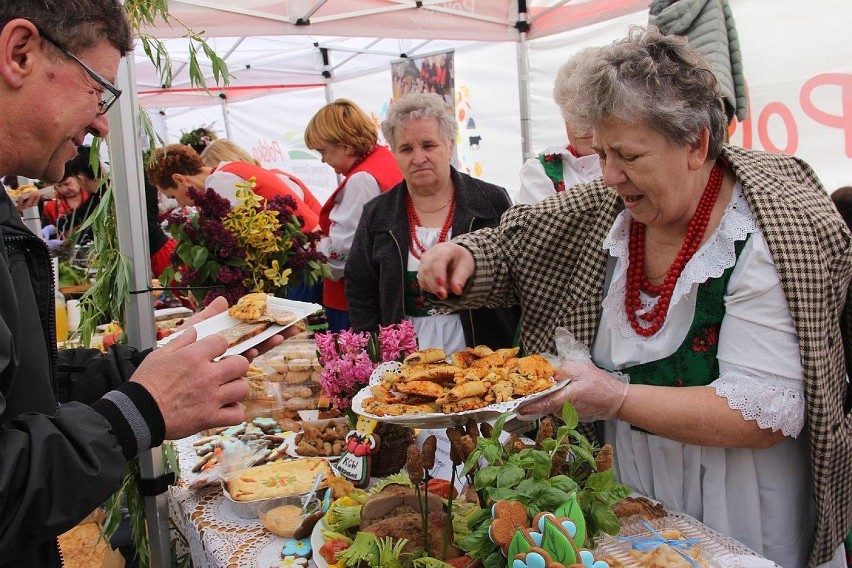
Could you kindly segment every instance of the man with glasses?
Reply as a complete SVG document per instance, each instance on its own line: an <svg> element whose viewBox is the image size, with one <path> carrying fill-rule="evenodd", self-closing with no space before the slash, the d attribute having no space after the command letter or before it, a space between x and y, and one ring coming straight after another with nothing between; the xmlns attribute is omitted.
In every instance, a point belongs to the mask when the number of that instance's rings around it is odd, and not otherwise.
<svg viewBox="0 0 852 568"><path fill-rule="evenodd" d="M93 357L92 350L66 350L58 364L53 325L53 295L50 262L45 244L24 227L10 199L0 200L0 567L60 566L56 537L73 526L117 490L125 463L140 453L160 444L164 438L177 439L213 426L239 423L244 417L244 409L238 402L249 393L242 378L248 367L247 359L240 356L213 361L227 349L226 340L216 335L196 342L194 329L148 356L123 346L102 357ZM110 128L105 114L122 92L113 86L121 57L131 52L134 43L127 19L119 0L0 0L0 171L55 182L88 133L102 138ZM198 317L212 316L225 308L221 299ZM57 407L57 395L61 401L73 399L89 403L71 402ZM266 347L282 342L278 335Z"/></svg>

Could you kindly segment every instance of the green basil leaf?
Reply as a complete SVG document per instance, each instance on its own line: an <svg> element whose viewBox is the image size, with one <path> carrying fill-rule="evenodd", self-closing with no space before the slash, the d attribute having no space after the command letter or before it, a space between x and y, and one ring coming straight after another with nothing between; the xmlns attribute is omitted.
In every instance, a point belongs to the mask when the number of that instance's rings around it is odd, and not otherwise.
<svg viewBox="0 0 852 568"><path fill-rule="evenodd" d="M551 486L566 492L570 494L578 488L578 484L574 480L567 476L563 475L558 475L550 478L549 482Z"/></svg>
<svg viewBox="0 0 852 568"><path fill-rule="evenodd" d="M597 492L610 490L615 485L615 478L613 470L610 469L603 472L592 473L588 478L585 486L587 490L592 490Z"/></svg>
<svg viewBox="0 0 852 568"><path fill-rule="evenodd" d="M571 451L578 457L588 463L594 468L596 464L593 454L587 449L576 445L571 447Z"/></svg>
<svg viewBox="0 0 852 568"><path fill-rule="evenodd" d="M490 554L484 561L484 568L505 568L506 564L506 560L499 548ZM498 547L494 544L495 548Z"/></svg>
<svg viewBox="0 0 852 568"><path fill-rule="evenodd" d="M517 500L517 492L512 488L501 488L492 488L488 489L490 498L495 501L504 500L508 500L512 501Z"/></svg>
<svg viewBox="0 0 852 568"><path fill-rule="evenodd" d="M506 422L510 415L509 413L503 413L498 418L495 423L492 429L491 440L494 442L499 444L500 436L503 430L505 422Z"/></svg>
<svg viewBox="0 0 852 568"><path fill-rule="evenodd" d="M492 514L490 508L483 508L471 514L467 521L467 527L472 531L476 531L482 523L487 522L490 526L491 516Z"/></svg>
<svg viewBox="0 0 852 568"><path fill-rule="evenodd" d="M496 478L497 486L500 487L513 487L526 477L524 470L516 465L510 463L499 467Z"/></svg>
<svg viewBox="0 0 852 568"><path fill-rule="evenodd" d="M543 450L548 452L552 452L555 450L557 442L553 439L545 439L540 442L540 444Z"/></svg>
<svg viewBox="0 0 852 568"><path fill-rule="evenodd" d="M594 524L598 530L614 536L620 529L620 523L617 517L609 507L593 503L591 509L591 514Z"/></svg>
<svg viewBox="0 0 852 568"><path fill-rule="evenodd" d="M566 492L554 487L549 487L541 492L536 501L536 504L540 506L542 510L555 511L559 506L568 501L570 497L570 493Z"/></svg>
<svg viewBox="0 0 852 568"><path fill-rule="evenodd" d="M549 456L544 452L536 452L533 456L535 462L532 469L533 478L541 480L546 479L550 476L551 469L553 464Z"/></svg>
<svg viewBox="0 0 852 568"><path fill-rule="evenodd" d="M496 480L499 468L495 466L489 466L483 468L476 472L474 479L474 485L477 490L489 487L496 486Z"/></svg>
<svg viewBox="0 0 852 568"><path fill-rule="evenodd" d="M488 464L494 464L498 462L502 456L503 450L502 446L498 443L492 443L484 446L483 445L482 456Z"/></svg>
<svg viewBox="0 0 852 568"><path fill-rule="evenodd" d="M519 497L523 497L525 501L533 501L541 491L545 489L545 485L542 481L538 481L533 479L528 478L523 480L517 485L516 490Z"/></svg>
<svg viewBox="0 0 852 568"><path fill-rule="evenodd" d="M633 491L627 486L616 482L613 487L608 490L598 491L594 493L594 499L602 504L610 506L615 504L621 501L630 495Z"/></svg>
<svg viewBox="0 0 852 568"><path fill-rule="evenodd" d="M572 429L576 428L579 422L579 416L575 408L570 402L566 401L563 406L562 411L562 418L565 425Z"/></svg>

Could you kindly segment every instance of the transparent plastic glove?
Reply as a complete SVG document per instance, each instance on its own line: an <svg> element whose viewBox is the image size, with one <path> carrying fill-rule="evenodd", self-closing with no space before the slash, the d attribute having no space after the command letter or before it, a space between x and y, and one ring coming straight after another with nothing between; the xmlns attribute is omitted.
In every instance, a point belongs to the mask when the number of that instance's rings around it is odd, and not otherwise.
<svg viewBox="0 0 852 568"><path fill-rule="evenodd" d="M64 241L60 239L48 239L46 243L50 252L57 252L61 247Z"/></svg>
<svg viewBox="0 0 852 568"><path fill-rule="evenodd" d="M629 377L618 375L613 375L596 367L592 361L588 347L574 337L572 333L565 328L560 327L555 330L554 340L558 354L543 353L542 356L550 362L556 369L555 377L557 381L566 383L560 389L547 396L519 408L520 418L530 420L548 413L559 413L564 402L569 401L575 406L582 422L588 422L610 418L615 415L622 405L627 393Z"/></svg>
<svg viewBox="0 0 852 568"><path fill-rule="evenodd" d="M46 226L42 228L42 236L43 240L48 241L53 237L57 235L57 230L55 225L46 225Z"/></svg>
<svg viewBox="0 0 852 568"><path fill-rule="evenodd" d="M624 402L628 391L628 377L620 374L613 374L598 368L593 363L571 362L565 362L556 372L557 378L567 377L570 381L563 390L567 391L564 396L574 405L582 422L611 419L616 414Z"/></svg>

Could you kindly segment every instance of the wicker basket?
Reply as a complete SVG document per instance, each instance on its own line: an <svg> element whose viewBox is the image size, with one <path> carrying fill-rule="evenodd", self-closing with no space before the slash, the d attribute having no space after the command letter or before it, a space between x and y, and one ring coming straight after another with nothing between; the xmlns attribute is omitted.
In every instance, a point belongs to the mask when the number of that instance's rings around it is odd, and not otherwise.
<svg viewBox="0 0 852 568"><path fill-rule="evenodd" d="M408 428L388 423L380 423L376 430L380 440L379 451L371 456L371 477L385 477L399 472L406 464L408 446L414 443L414 431Z"/></svg>

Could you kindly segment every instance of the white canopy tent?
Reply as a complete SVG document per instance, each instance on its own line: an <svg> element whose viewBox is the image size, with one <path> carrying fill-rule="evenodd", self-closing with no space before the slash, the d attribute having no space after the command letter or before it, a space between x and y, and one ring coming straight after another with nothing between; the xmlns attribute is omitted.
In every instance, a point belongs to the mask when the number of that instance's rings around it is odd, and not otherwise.
<svg viewBox="0 0 852 568"><path fill-rule="evenodd" d="M316 160L292 160L289 155L304 149L300 136L309 117L333 95L351 98L379 118L390 97L389 62L402 56L456 50L456 89L462 92L483 143L474 149L469 138L459 145L461 162L474 174L513 190L522 158L545 146L564 143L564 129L550 94L557 66L585 46L601 45L623 36L628 23L646 24L648 0L529 0L525 7L520 0L287 0L170 0L169 11L192 29L205 32L219 54L225 56L233 76L230 88L206 94L192 90L188 83L186 40L178 39L184 30L162 26L148 31L165 40L177 63L172 89L161 90L158 78L137 53L134 77L132 61L124 64L122 82L126 92L138 89L138 100L150 109L162 109L159 122L172 141L181 131L208 124L250 150L265 163L293 171L311 186L334 183L333 174ZM751 102L751 119L737 126L731 142L748 147L794 153L810 162L830 190L852 182L852 66L842 42L852 25L852 11L847 0L822 0L805 10L797 0L729 0L737 22ZM134 284L137 290L146 289L149 275L145 231L133 224L143 206L138 151L112 152L116 186L129 189L117 195L122 248L134 262ZM111 148L131 147L138 138L134 118L136 95L123 97L112 114ZM130 342L143 348L154 344L149 297L137 294L128 313ZM149 508L150 534L167 534L163 498ZM166 564L168 539L154 542L154 566ZM148 477L159 470L156 455L144 469Z"/></svg>

